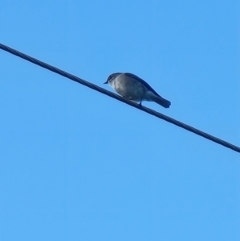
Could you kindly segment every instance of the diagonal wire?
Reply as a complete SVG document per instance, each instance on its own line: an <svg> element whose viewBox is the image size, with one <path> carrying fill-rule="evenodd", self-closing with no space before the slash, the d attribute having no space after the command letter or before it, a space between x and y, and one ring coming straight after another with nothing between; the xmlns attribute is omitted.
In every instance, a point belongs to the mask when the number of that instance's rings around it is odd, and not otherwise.
<svg viewBox="0 0 240 241"><path fill-rule="evenodd" d="M55 67L41 61L37 59L20 52L7 46L0 43L0 49L10 53L42 67L63 76L81 84L108 96L118 100L138 109L156 117L164 120L184 129L194 133L207 139L219 144L223 146L231 149L237 152L240 152L240 147L237 146L206 133L186 124L167 116L146 107L140 105L134 102L128 101L124 99L118 95L105 89L84 80Z"/></svg>

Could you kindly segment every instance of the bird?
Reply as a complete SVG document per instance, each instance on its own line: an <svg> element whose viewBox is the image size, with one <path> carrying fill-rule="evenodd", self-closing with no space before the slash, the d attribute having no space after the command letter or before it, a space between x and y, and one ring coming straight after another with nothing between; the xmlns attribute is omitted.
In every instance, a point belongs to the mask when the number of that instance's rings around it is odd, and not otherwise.
<svg viewBox="0 0 240 241"><path fill-rule="evenodd" d="M106 83L105 81L104 84L109 84L117 93L121 95L124 99L133 101L138 102L140 106L142 105L142 101L152 101L166 108L170 108L171 102L165 99L158 94L149 84L139 77L131 73L114 73L108 76Z"/></svg>

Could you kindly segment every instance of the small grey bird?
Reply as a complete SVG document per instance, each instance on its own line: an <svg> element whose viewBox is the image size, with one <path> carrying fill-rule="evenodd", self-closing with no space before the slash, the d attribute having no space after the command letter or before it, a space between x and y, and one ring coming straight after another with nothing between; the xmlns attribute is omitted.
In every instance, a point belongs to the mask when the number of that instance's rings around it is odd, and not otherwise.
<svg viewBox="0 0 240 241"><path fill-rule="evenodd" d="M113 73L108 77L106 82L103 84L110 84L113 89L124 98L128 100L131 100L137 102L141 105L142 101L153 101L166 108L170 108L171 102L163 98L147 83L136 75L129 73Z"/></svg>

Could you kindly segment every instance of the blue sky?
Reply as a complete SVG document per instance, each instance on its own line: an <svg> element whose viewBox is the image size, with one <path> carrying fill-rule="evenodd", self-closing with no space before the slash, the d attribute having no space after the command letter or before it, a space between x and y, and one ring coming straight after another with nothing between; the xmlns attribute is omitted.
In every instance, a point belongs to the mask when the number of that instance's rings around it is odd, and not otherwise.
<svg viewBox="0 0 240 241"><path fill-rule="evenodd" d="M32 64L0 50L1 70L0 97L0 240L82 240L86 241L99 240L185 240L209 240L228 241L240 239L240 157L238 153L193 134ZM132 72L147 81L158 93L172 102L171 109L165 109L155 103L143 102L146 106L234 144L240 146L240 71L239 4L237 0L169 1L92 1L30 1L15 0L2 2L0 12L0 42L109 90L109 86L102 85L112 72Z"/></svg>

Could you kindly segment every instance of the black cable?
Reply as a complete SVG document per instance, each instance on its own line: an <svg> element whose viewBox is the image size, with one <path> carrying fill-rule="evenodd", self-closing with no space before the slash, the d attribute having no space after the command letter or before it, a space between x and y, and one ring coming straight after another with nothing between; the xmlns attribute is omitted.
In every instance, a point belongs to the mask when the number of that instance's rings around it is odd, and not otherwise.
<svg viewBox="0 0 240 241"><path fill-rule="evenodd" d="M105 89L84 80L68 73L55 67L29 56L9 47L0 43L0 48L12 54L31 62L42 67L72 80L88 87L118 100L136 108L171 123L196 134L214 142L231 149L237 152L240 152L240 147L234 145L204 132L190 126L160 113L146 107L140 105L134 102L128 101L124 99L118 95Z"/></svg>

